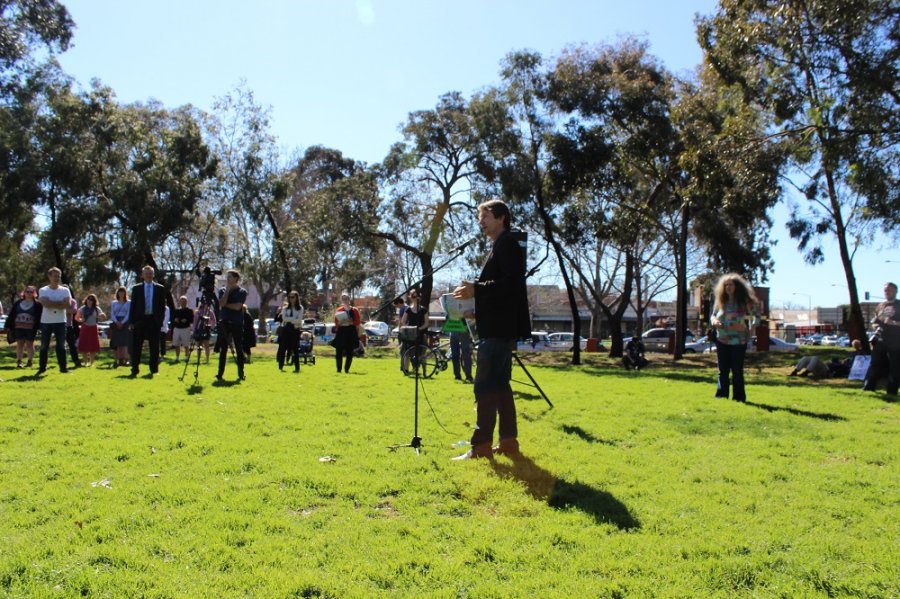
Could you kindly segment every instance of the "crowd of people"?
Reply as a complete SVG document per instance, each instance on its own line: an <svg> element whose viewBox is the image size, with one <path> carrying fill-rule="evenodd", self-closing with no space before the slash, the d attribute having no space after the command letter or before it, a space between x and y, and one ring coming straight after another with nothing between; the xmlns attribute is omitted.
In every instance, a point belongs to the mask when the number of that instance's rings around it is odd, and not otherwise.
<svg viewBox="0 0 900 599"><path fill-rule="evenodd" d="M479 226L493 245L478 279L462 282L452 295L459 300L474 300L474 321L480 337L473 378L472 342L467 333L451 333L451 354L455 379L473 382L477 417L468 452L455 459L490 458L497 454L519 456L519 445L515 404L510 384L513 352L517 340L530 336L530 323L525 281L525 252L511 233L511 216L508 206L498 199L479 205ZM154 281L155 271L149 264L141 270L142 281L130 289L118 288L110 305L109 339L115 367L130 366L132 377L138 376L146 341L150 378L158 372L160 354L165 354L165 337L171 325L175 361L190 360L192 348L204 353L208 364L212 331L218 331L216 350L219 354L217 380L223 380L229 349L236 359L238 380L245 380L245 367L257 338L246 303L248 291L241 286L239 271L227 270L225 285L215 293L209 288L196 310L189 307L187 297L179 296L177 308L168 289ZM99 322L107 318L95 294L88 294L79 307L69 288L61 284L61 271L54 266L47 271L48 284L40 288L26 284L6 319L10 342L16 344L17 368L32 368L36 335L41 333L37 375L47 371L50 346L54 340L59 373L68 373L67 348L74 366L93 366L100 347ZM744 364L750 332L759 322L759 302L751 285L738 274L724 274L716 284L710 325L716 348L718 373L714 397L746 402ZM872 360L864 378L863 390L874 390L880 376L887 374L887 394L896 396L900 382L900 311L896 283L885 284L885 300L875 310ZM304 308L297 292L291 292L275 318L279 322L277 360L279 371L287 364L299 373L301 354L308 358L312 342L311 334L303 329ZM336 372L348 373L362 341L361 315L345 292L334 315ZM427 304L421 305L418 290L412 289L407 301L395 300L402 340L401 351L423 343L428 327ZM803 357L791 375L819 378L847 374L862 347L856 340L854 357L826 363L816 356ZM648 364L639 337L634 337L625 349L624 365L639 370ZM494 429L498 429L499 444L493 447Z"/></svg>
<svg viewBox="0 0 900 599"><path fill-rule="evenodd" d="M16 345L16 365L18 369L34 368L35 341L40 333L41 341L38 357L37 376L47 372L51 344L54 342L59 373L68 373L71 367L92 367L100 350L100 323L109 319L108 335L114 368L129 367L131 378L139 375L145 344L147 348L147 364L150 377L158 373L160 356L166 353L166 339L171 326L175 362L180 362L183 349L185 362L189 362L192 349L205 353L207 364L212 350L210 344L213 330L220 332L217 350L220 354L217 380L223 379L229 347L233 351L238 368L238 379L244 380L243 366L257 342L252 319L245 303L247 292L239 285L240 273L228 270L225 286L220 289L217 303L202 302L196 310L189 307L187 297L180 296L177 308L168 289L154 281L155 271L149 264L141 270L142 282L129 289L119 287L110 303L109 316L104 312L96 294L87 294L79 306L70 289L61 283L61 270L53 266L47 272L48 283L39 289L32 285L25 285L6 317L8 341Z"/></svg>

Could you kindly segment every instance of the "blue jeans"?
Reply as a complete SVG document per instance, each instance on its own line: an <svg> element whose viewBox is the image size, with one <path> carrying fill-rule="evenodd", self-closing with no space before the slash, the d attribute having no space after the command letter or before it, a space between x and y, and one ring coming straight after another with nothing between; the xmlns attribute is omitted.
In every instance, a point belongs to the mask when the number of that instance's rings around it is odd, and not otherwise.
<svg viewBox="0 0 900 599"><path fill-rule="evenodd" d="M494 429L499 415L499 439L517 438L517 427L515 406L510 382L512 365L512 351L515 341L509 339L488 338L482 339L478 347L477 362L474 385L477 415L477 426L470 441L473 446L492 442Z"/></svg>
<svg viewBox="0 0 900 599"><path fill-rule="evenodd" d="M737 401L746 401L743 367L747 348L746 344L730 345L717 342L716 346L718 370L718 377L716 398L729 398L729 373L733 382L733 399Z"/></svg>
<svg viewBox="0 0 900 599"><path fill-rule="evenodd" d="M52 334L56 339L56 354L60 372L67 372L66 351L66 323L53 323L47 324L43 323L40 325L41 337L41 346L39 354L39 370L42 371L46 370L48 359L49 348Z"/></svg>
<svg viewBox="0 0 900 599"><path fill-rule="evenodd" d="M461 378L461 373L460 366L462 366L462 372L467 380L472 378L472 359L471 338L467 333L451 332L450 337L451 360L453 368L454 376L457 379Z"/></svg>

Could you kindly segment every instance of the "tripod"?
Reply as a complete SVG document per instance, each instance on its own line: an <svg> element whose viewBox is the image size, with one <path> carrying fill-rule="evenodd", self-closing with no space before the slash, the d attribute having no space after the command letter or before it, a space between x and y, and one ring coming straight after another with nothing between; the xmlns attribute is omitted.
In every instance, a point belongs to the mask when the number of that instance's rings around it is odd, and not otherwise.
<svg viewBox="0 0 900 599"><path fill-rule="evenodd" d="M194 379L194 385L197 385L199 381L199 370L201 355L203 352L203 347L197 343L194 332L193 334L192 332L190 344L187 350L188 356L196 348L197 357L195 366ZM186 376L187 370L189 365L189 361L185 361L184 370L178 381L183 382Z"/></svg>
<svg viewBox="0 0 900 599"><path fill-rule="evenodd" d="M199 370L201 355L205 349L203 344L199 343L200 340L206 341L206 348L211 337L211 326L209 321L210 317L209 312L216 313L212 309L212 305L205 293L200 302L200 306L198 310L197 324L191 334L191 339L187 351L188 357L195 348L197 355L194 376L194 385L197 385L199 381ZM182 375L179 379L183 383L187 372L189 361L186 361ZM206 311L205 315L199 311Z"/></svg>
<svg viewBox="0 0 900 599"><path fill-rule="evenodd" d="M536 388L540 394L550 407L553 408L554 406L551 402L548 397L528 370L518 355L516 351L512 351L512 357L525 373L528 378L532 382L530 384L519 381L512 381L524 385Z"/></svg>

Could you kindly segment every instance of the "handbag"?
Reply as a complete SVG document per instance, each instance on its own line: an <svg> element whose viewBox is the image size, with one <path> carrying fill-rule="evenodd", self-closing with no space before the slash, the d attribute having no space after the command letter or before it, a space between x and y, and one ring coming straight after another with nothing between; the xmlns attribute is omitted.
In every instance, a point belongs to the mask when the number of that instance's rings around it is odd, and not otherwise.
<svg viewBox="0 0 900 599"><path fill-rule="evenodd" d="M8 344L14 344L16 341L15 334L15 330L12 328L8 328L6 332L7 332L7 340Z"/></svg>

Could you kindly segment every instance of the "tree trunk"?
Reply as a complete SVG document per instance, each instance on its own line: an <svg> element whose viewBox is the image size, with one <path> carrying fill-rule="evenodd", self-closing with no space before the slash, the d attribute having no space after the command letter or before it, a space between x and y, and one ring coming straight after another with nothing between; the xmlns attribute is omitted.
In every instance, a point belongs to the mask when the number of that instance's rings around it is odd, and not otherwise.
<svg viewBox="0 0 900 599"><path fill-rule="evenodd" d="M846 230L840 210L840 205L834 183L833 174L830 168L826 167L824 170L829 197L834 217L835 231L839 246L840 255L846 278L850 301L849 330L857 335L864 351L869 352L870 348L866 327L858 297L858 291L850 253L846 238Z"/></svg>
<svg viewBox="0 0 900 599"><path fill-rule="evenodd" d="M689 211L689 205L682 199L682 214L676 252L676 269L677 273L676 280L677 285L676 304L676 323L674 357L675 361L681 359L684 353L687 306L687 246Z"/></svg>

